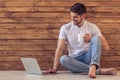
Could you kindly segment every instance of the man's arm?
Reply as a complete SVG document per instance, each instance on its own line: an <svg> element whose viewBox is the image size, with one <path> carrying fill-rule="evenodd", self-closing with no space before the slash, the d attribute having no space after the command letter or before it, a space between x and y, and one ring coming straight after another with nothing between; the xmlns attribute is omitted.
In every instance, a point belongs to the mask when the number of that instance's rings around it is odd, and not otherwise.
<svg viewBox="0 0 120 80"><path fill-rule="evenodd" d="M58 39L57 49L56 49L54 61L53 70L57 70L60 60L60 58L63 53L63 52L65 45L65 39Z"/></svg>
<svg viewBox="0 0 120 80"><path fill-rule="evenodd" d="M107 52L109 50L109 46L104 36L100 36L101 42L102 51L103 51ZM85 34L84 36L84 40L85 42L89 42L91 40L92 36L89 34Z"/></svg>
<svg viewBox="0 0 120 80"><path fill-rule="evenodd" d="M107 51L109 50L109 46L104 36L100 36L101 40L102 51L108 52Z"/></svg>
<svg viewBox="0 0 120 80"><path fill-rule="evenodd" d="M60 58L63 53L64 48L65 44L65 39L59 39L58 41L57 48L55 54L54 63L53 68L48 70L49 71L44 72L45 74L52 73L56 73L57 71L58 66L60 61Z"/></svg>

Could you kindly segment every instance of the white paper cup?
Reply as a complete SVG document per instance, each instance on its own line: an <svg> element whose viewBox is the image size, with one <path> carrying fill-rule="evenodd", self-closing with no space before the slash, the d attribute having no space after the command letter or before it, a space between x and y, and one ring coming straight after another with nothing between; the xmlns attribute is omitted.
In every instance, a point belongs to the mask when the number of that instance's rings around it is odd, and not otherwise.
<svg viewBox="0 0 120 80"><path fill-rule="evenodd" d="M78 41L83 41L84 37L84 34L83 33L79 33L78 36Z"/></svg>

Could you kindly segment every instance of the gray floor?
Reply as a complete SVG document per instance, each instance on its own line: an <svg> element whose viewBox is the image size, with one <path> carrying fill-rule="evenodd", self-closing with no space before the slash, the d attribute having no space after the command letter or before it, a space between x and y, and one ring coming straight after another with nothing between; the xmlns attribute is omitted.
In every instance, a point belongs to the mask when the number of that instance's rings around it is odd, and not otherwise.
<svg viewBox="0 0 120 80"><path fill-rule="evenodd" d="M38 75L26 74L25 71L0 71L0 80L92 80L94 79L89 78L87 75L81 74L75 74L68 72L63 72L59 71L58 74L51 75L53 74L49 75ZM95 79L94 80L120 80L120 71L116 73L118 74L114 76L106 75L97 75L97 78Z"/></svg>

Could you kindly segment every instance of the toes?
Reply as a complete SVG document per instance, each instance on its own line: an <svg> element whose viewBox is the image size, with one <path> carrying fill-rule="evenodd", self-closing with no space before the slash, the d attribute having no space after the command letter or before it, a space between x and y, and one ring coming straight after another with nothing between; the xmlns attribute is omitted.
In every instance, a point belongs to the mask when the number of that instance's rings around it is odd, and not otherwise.
<svg viewBox="0 0 120 80"><path fill-rule="evenodd" d="M89 73L89 77L94 78L96 78L96 75L90 74Z"/></svg>
<svg viewBox="0 0 120 80"><path fill-rule="evenodd" d="M116 71L117 70L113 69L112 74L115 75L116 75Z"/></svg>

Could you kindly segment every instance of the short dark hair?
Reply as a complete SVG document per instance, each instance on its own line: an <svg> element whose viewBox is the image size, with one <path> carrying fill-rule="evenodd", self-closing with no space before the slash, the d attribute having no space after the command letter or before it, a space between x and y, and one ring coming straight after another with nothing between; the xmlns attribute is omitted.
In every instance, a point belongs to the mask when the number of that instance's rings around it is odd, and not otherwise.
<svg viewBox="0 0 120 80"><path fill-rule="evenodd" d="M86 8L84 4L80 3L75 3L74 5L70 7L70 11L78 14L79 15L86 13Z"/></svg>

